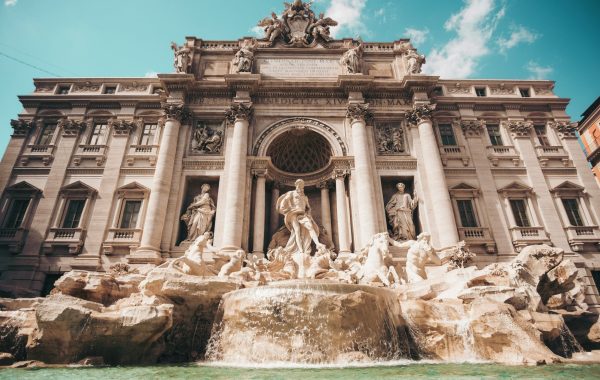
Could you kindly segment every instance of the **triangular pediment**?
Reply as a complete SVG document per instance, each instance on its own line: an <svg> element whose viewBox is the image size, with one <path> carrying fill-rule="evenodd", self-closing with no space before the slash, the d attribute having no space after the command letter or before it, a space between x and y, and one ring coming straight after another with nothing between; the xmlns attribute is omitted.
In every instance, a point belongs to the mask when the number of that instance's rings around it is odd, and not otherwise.
<svg viewBox="0 0 600 380"><path fill-rule="evenodd" d="M35 193L43 191L42 190L25 181L20 181L22 182L17 183L6 188L6 191L11 192L31 192Z"/></svg>
<svg viewBox="0 0 600 380"><path fill-rule="evenodd" d="M526 192L532 191L532 188L522 183L515 181L504 187L498 190L501 191L528 191Z"/></svg>
<svg viewBox="0 0 600 380"><path fill-rule="evenodd" d="M92 194L97 192L97 190L81 181L77 181L75 182L67 185L61 188L61 192L80 192Z"/></svg>
<svg viewBox="0 0 600 380"><path fill-rule="evenodd" d="M585 188L581 186L569 181L566 181L553 188L553 190L572 190L583 191L584 189Z"/></svg>
<svg viewBox="0 0 600 380"><path fill-rule="evenodd" d="M146 192L150 189L134 181L128 184L122 186L117 189L119 191L142 191Z"/></svg>
<svg viewBox="0 0 600 380"><path fill-rule="evenodd" d="M456 185L451 188L451 190L478 190L478 188L477 188L465 183L461 183L457 185Z"/></svg>

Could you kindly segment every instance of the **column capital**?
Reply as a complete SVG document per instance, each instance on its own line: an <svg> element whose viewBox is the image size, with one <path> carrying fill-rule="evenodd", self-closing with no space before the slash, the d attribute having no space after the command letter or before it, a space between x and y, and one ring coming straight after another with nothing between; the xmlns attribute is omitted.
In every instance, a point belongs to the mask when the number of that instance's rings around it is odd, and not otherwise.
<svg viewBox="0 0 600 380"><path fill-rule="evenodd" d="M547 125L556 130L560 138L564 139L569 138L577 138L576 134L578 123L572 123L567 120L565 121L551 121Z"/></svg>
<svg viewBox="0 0 600 380"><path fill-rule="evenodd" d="M324 180L324 181L317 183L316 187L320 189L330 189L330 184L328 180Z"/></svg>
<svg viewBox="0 0 600 380"><path fill-rule="evenodd" d="M12 136L15 137L26 137L30 131L34 126L35 125L33 121L29 120L20 119L14 120L16 119L11 119L10 124L14 131Z"/></svg>
<svg viewBox="0 0 600 380"><path fill-rule="evenodd" d="M62 137L74 137L78 136L79 132L87 127L87 122L84 120L77 120L69 119L65 117L58 121L58 127L62 129Z"/></svg>
<svg viewBox="0 0 600 380"><path fill-rule="evenodd" d="M352 122L358 121L362 121L369 122L373 119L373 113L369 109L369 103L353 103L348 105L347 110L346 117L351 119Z"/></svg>
<svg viewBox="0 0 600 380"><path fill-rule="evenodd" d="M254 176L258 178L265 178L267 174L267 169L261 168L256 168L251 170L251 174Z"/></svg>
<svg viewBox="0 0 600 380"><path fill-rule="evenodd" d="M533 127L533 123L529 121L508 120L501 123L512 133L513 137L520 138L528 138Z"/></svg>
<svg viewBox="0 0 600 380"><path fill-rule="evenodd" d="M164 114L167 120L176 120L180 122L183 122L190 118L191 115L183 103L166 103L162 105Z"/></svg>
<svg viewBox="0 0 600 380"><path fill-rule="evenodd" d="M347 169L341 168L337 168L333 170L332 175L332 179L337 179L342 178L342 179L346 177L351 172Z"/></svg>
<svg viewBox="0 0 600 380"><path fill-rule="evenodd" d="M486 124L485 120L478 119L480 120L460 120L460 126L462 130L466 137L480 137Z"/></svg>
<svg viewBox="0 0 600 380"><path fill-rule="evenodd" d="M233 124L235 121L240 120L249 120L253 113L253 103L234 103L228 107L228 108L225 112L226 120Z"/></svg>
<svg viewBox="0 0 600 380"><path fill-rule="evenodd" d="M436 105L434 104L430 104L424 103L426 104L414 104L412 110L406 112L406 118L410 124L414 125L418 125L424 121L431 121Z"/></svg>

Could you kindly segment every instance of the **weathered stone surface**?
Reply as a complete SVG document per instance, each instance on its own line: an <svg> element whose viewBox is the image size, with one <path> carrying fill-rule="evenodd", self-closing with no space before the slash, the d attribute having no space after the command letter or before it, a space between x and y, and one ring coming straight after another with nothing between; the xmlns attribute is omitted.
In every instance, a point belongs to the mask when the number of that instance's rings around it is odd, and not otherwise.
<svg viewBox="0 0 600 380"><path fill-rule="evenodd" d="M546 346L556 354L568 358L572 357L573 353L578 352L583 350L581 346L568 328L562 316L557 314L553 314L533 312L524 310L519 313L523 318L529 322L541 333L541 337Z"/></svg>
<svg viewBox="0 0 600 380"><path fill-rule="evenodd" d="M461 299L467 304L479 299L486 299L501 303L506 303L514 306L516 310L521 310L526 308L528 304L527 295L516 288L504 286L477 286L466 289L459 294L457 298Z"/></svg>
<svg viewBox="0 0 600 380"><path fill-rule="evenodd" d="M16 360L14 356L12 354L4 352L0 352L0 366L7 366L12 365L15 361Z"/></svg>
<svg viewBox="0 0 600 380"><path fill-rule="evenodd" d="M129 274L120 274L93 272L74 270L64 274L55 284L55 289L63 294L91 301L100 303L106 306L111 304L120 299L125 298L138 291L138 286L145 276L133 273Z"/></svg>
<svg viewBox="0 0 600 380"><path fill-rule="evenodd" d="M26 346L30 336L37 327L35 316L35 310L30 308L25 308L20 310L4 311L0 311L0 351L10 353L18 360L25 360L27 356L26 350Z"/></svg>
<svg viewBox="0 0 600 380"><path fill-rule="evenodd" d="M40 368L47 367L46 363L42 362L43 361L31 360L26 360L24 361L20 361L15 363L10 366L12 368Z"/></svg>

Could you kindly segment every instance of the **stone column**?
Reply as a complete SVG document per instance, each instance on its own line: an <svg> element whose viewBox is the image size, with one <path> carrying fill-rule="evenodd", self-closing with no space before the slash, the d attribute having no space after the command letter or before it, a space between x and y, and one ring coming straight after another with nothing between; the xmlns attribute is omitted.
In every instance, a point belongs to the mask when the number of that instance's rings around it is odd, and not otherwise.
<svg viewBox="0 0 600 380"><path fill-rule="evenodd" d="M34 122L22 119L11 120L10 124L13 129L13 133L4 153L2 160L0 163L0 173L7 174L11 172L16 163L18 158L21 153L24 144L31 130L34 126ZM10 179L10 175L2 175L0 178L0 195L5 188L7 183Z"/></svg>
<svg viewBox="0 0 600 380"><path fill-rule="evenodd" d="M423 157L427 158L426 162L420 163L419 167L425 171L428 185L431 190L429 200L432 204L431 209L435 210L435 223L440 249L454 245L458 242L458 233L445 175L434 130L432 125L431 116L435 106L424 104L414 106L413 110L407 113L407 118L410 123L418 126Z"/></svg>
<svg viewBox="0 0 600 380"><path fill-rule="evenodd" d="M372 160L373 152L370 151L368 141L366 127L366 119L370 119L371 114L366 103L355 103L348 106L347 117L351 119L352 139L352 145L355 162L355 183L357 187L357 202L360 206L358 213L360 217L360 244L365 244L375 234L379 232L377 220L375 194L373 183L375 179L375 174L373 170Z"/></svg>
<svg viewBox="0 0 600 380"><path fill-rule="evenodd" d="M139 248L129 256L128 261L135 263L158 263L162 261L160 247L165 221L174 165L181 122L186 119L189 114L182 104L167 104L164 108L166 120L162 134L150 195Z"/></svg>
<svg viewBox="0 0 600 380"><path fill-rule="evenodd" d="M248 103L234 103L226 113L226 116L229 122L234 124L231 148L226 154L226 166L228 170L227 176L226 195L226 203L227 207L224 216L224 224L223 235L221 241L223 251L234 251L241 248L243 225L243 213L245 196L246 174L247 145L249 121L252 113L252 105Z"/></svg>
<svg viewBox="0 0 600 380"><path fill-rule="evenodd" d="M271 195L270 219L270 232L271 236L276 232L279 226L279 214L276 208L276 204L280 194L279 184L275 181L272 186Z"/></svg>
<svg viewBox="0 0 600 380"><path fill-rule="evenodd" d="M345 178L347 171L343 170L335 170L333 176L335 180L336 192L336 205L338 229L339 241L339 253L350 253L350 239L349 224L346 201Z"/></svg>
<svg viewBox="0 0 600 380"><path fill-rule="evenodd" d="M265 220L265 194L266 172L267 171L258 169L253 171L253 175L256 176L255 202L254 206L253 241L253 255L260 255L260 257L264 257L264 242Z"/></svg>
<svg viewBox="0 0 600 380"><path fill-rule="evenodd" d="M331 209L329 199L329 185L327 181L317 184L317 186L321 191L321 221L323 226L327 232L328 235L331 239L332 237Z"/></svg>

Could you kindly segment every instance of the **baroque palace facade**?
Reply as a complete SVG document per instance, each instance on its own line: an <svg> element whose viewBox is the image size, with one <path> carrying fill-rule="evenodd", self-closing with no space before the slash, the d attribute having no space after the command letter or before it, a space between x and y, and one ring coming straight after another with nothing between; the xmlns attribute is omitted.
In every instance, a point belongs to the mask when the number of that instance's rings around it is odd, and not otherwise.
<svg viewBox="0 0 600 380"><path fill-rule="evenodd" d="M189 36L181 47L173 44L176 72L152 78L82 78L34 79L35 92L19 97L24 109L12 123L13 133L1 163L0 288L15 294L46 292L60 274L73 269L104 270L119 262L135 266L153 264L182 255L188 245L185 212L201 191L208 192L216 210L206 227L215 233L213 245L226 253L239 249L261 255L278 244L273 237L283 224L275 204L280 195L293 188L296 179L303 179L314 218L326 240L341 254L361 250L376 233L393 229L385 209L399 182L405 183L417 232L430 231L434 247L442 249L463 240L476 255L477 265L509 260L525 245L546 243L564 249L587 279L586 300L592 308L598 307L598 293L591 276L600 269L599 246L600 193L565 110L569 100L555 95L552 81L508 80L450 80L420 73L424 59L405 38L390 43L330 39L329 28L335 21L314 15L309 5L296 2L285 10L283 17L261 20L267 35L262 39L243 38L236 41L207 41ZM400 263L404 254L397 248L393 253Z"/></svg>

